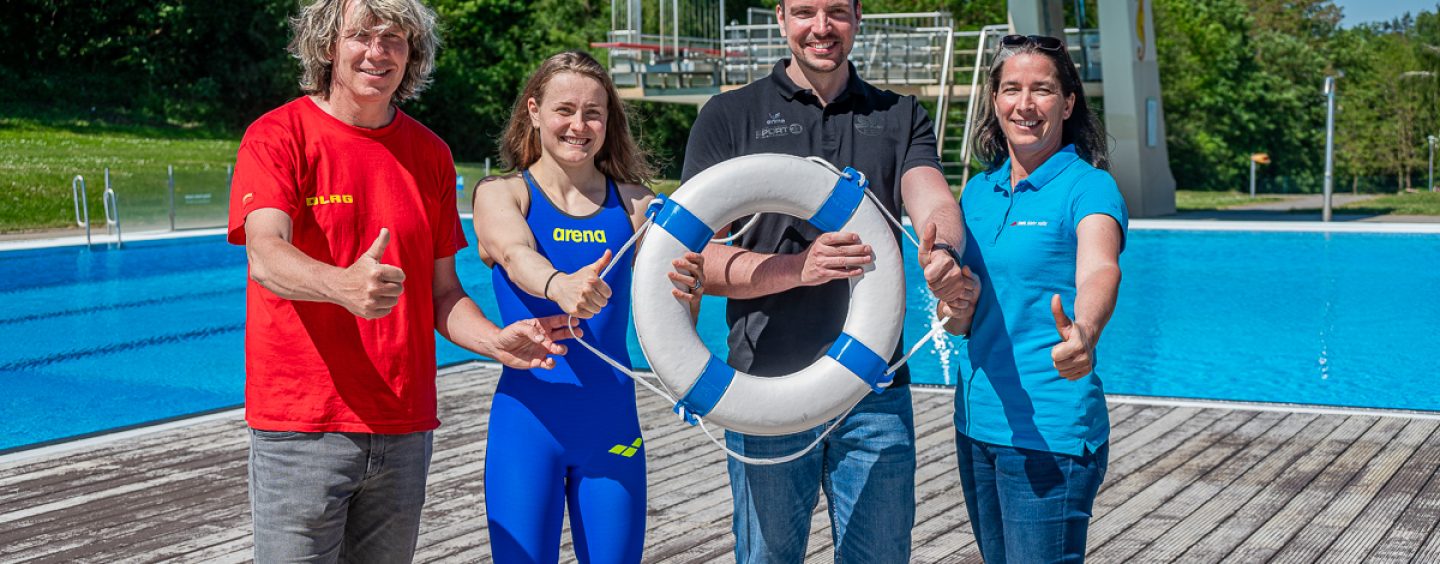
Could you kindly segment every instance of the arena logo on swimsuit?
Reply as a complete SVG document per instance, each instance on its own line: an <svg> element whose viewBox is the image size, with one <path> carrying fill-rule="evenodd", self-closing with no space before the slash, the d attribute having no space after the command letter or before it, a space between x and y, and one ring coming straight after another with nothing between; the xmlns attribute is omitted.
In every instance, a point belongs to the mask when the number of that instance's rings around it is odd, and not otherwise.
<svg viewBox="0 0 1440 564"><path fill-rule="evenodd" d="M558 242L597 243L607 243L605 231L599 229L591 230L567 229L556 227L552 233L553 239Z"/></svg>
<svg viewBox="0 0 1440 564"><path fill-rule="evenodd" d="M328 205L326 204L344 203L349 204L354 202L352 195L346 194L342 195L338 194L331 194L333 195L314 197L306 197L305 201L307 206Z"/></svg>

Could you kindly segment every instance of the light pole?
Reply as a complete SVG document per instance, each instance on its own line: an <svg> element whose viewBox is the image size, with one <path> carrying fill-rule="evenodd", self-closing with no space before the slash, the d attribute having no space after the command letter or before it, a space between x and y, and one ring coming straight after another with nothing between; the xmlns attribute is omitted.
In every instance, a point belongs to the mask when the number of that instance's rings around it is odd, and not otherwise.
<svg viewBox="0 0 1440 564"><path fill-rule="evenodd" d="M1325 161L1324 184L1324 200L1322 214L1322 221L1327 222L1332 221L1333 168L1334 137L1335 96L1336 92L1336 76L1326 76L1324 83L1323 93L1327 96L1327 115Z"/></svg>
<svg viewBox="0 0 1440 564"><path fill-rule="evenodd" d="M1426 137L1429 147L1429 185L1431 192L1436 191L1436 185L1434 179L1434 156L1437 139L1437 135L1430 135Z"/></svg>

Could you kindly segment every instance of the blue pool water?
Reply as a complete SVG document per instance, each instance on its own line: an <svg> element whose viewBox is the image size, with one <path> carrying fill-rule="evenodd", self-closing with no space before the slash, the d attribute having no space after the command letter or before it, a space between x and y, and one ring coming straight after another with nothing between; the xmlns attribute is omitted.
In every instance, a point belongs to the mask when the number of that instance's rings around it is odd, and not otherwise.
<svg viewBox="0 0 1440 564"><path fill-rule="evenodd" d="M1439 317L1440 235L1221 232L1134 230L1121 262L1124 276L1118 309L1101 342L1100 369L1108 393L1440 410L1440 395L1428 381L1440 370L1440 352L1431 330ZM241 404L243 396L244 251L215 237L127 243L124 251L61 248L0 252L0 451ZM966 360L959 338L930 345L912 360L916 383L948 384ZM907 248L907 274L911 283L906 332L911 343L925 333L932 305ZM461 278L489 316L496 315L488 271L468 248L458 261ZM700 324L702 336L717 354L724 355L723 300L706 298ZM437 354L442 365L475 357L443 340ZM645 365L631 335L636 365Z"/></svg>

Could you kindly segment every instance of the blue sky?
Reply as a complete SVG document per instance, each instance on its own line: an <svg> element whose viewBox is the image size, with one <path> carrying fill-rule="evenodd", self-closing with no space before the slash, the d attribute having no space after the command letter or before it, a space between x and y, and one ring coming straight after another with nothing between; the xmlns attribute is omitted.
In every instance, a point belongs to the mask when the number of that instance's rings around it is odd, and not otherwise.
<svg viewBox="0 0 1440 564"><path fill-rule="evenodd" d="M1347 27L1363 23L1389 20L1408 12L1415 14L1421 11L1436 11L1437 0L1334 0L1335 4L1343 8L1344 18L1341 25Z"/></svg>

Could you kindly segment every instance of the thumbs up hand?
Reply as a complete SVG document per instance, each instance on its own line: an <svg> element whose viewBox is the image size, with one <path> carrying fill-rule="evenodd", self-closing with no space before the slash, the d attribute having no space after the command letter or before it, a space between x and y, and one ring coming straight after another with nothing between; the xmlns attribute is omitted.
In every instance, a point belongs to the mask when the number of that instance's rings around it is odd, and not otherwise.
<svg viewBox="0 0 1440 564"><path fill-rule="evenodd" d="M400 268L380 262L390 240L390 234L387 228L382 228L371 246L349 267L344 270L338 284L339 303L356 316L368 319L377 319L389 314L396 305L404 289L405 274Z"/></svg>
<svg viewBox="0 0 1440 564"><path fill-rule="evenodd" d="M608 248L601 257L593 263L582 268L571 274L560 274L555 276L545 297L555 302L566 313L577 318L586 319L592 317L604 308L612 294L610 287L601 279L600 275L612 259L612 253Z"/></svg>
<svg viewBox="0 0 1440 564"><path fill-rule="evenodd" d="M1061 296L1054 294L1051 301L1051 308L1061 342L1051 349L1053 365L1062 377L1074 381L1093 372L1093 336L1082 326L1074 324L1064 311Z"/></svg>

